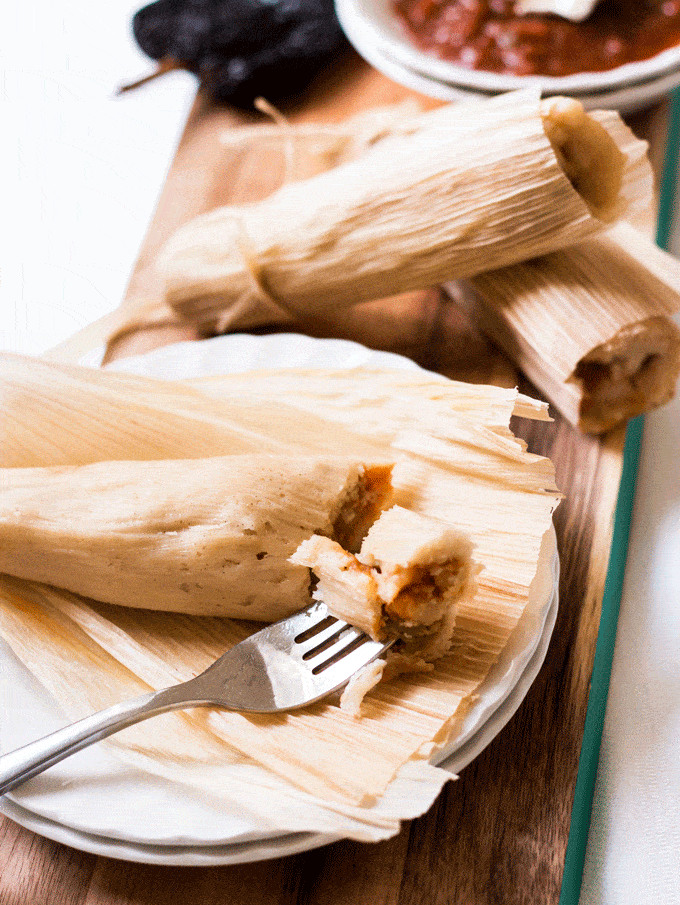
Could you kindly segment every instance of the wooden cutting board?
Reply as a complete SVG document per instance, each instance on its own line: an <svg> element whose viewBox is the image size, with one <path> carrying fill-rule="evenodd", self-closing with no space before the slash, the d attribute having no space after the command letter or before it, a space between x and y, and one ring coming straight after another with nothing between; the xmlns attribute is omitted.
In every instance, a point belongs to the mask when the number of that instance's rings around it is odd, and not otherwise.
<svg viewBox="0 0 680 905"><path fill-rule="evenodd" d="M406 825L396 838L374 845L344 841L299 855L258 864L205 868L168 868L137 865L89 855L46 841L4 820L1 855L4 865L0 891L1 905L124 905L213 905L257 902L261 905L516 905L523 903L557 905L559 899L622 461L623 429L599 440L581 435L555 412L555 423L516 424L532 451L550 456L556 464L558 485L567 494L555 517L561 563L560 610L545 664L516 715L487 749L450 784L425 816ZM225 202L254 200L272 190L282 175L256 144L248 154L234 154L221 139L225 131L252 118L210 104L199 95L192 111L132 277L123 311L156 299L155 253L172 231L190 218ZM457 379L521 385L524 391L539 395L441 292L432 290L362 307L340 324L295 325L315 335L342 336L410 356L422 365ZM337 121L373 106L392 103L414 96L350 54L322 78L299 106L286 112L293 121ZM109 359L139 352L179 339L198 338L192 330L165 325L126 334L109 348ZM74 359L112 329L116 316L97 324L54 352L55 357ZM656 167L663 147L663 107L640 116L633 125L638 133L652 133Z"/></svg>

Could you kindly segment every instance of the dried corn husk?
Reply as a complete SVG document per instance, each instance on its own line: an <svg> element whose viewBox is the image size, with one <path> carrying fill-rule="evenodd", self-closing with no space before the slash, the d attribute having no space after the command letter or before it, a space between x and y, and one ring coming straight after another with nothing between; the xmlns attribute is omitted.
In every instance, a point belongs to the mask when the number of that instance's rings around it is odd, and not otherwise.
<svg viewBox="0 0 680 905"><path fill-rule="evenodd" d="M650 410L673 396L679 364L677 329L668 316L680 309L677 285L678 262L622 223L607 234L581 244L578 251L565 250L537 259L535 263L515 265L472 278L471 282L478 299L465 286L464 301L485 329L571 421L587 431L602 432L633 415ZM631 216L641 223L651 208L653 185L645 144L637 140L613 111L596 111L588 114L610 134L626 158L627 175L620 192ZM254 312L243 310L231 326L247 322ZM454 297L461 299L460 289L451 286Z"/></svg>
<svg viewBox="0 0 680 905"><path fill-rule="evenodd" d="M533 265L515 265L472 278L475 287L485 286L482 298L474 299L468 285L465 289L465 305L473 310L485 328L554 403L574 423L589 431L600 432L632 415L649 410L672 396L677 374L677 331L667 315L678 310L676 261L621 223L606 236L581 245L575 264L568 250L540 258L545 274L539 275ZM653 184L645 144L637 140L614 112L596 110L588 115L606 130L626 157L626 175L621 186L621 199L638 225L645 230L652 206ZM295 143L298 162L312 154L314 170L324 165L324 154L315 157L310 149L318 142L320 148L342 148L341 159L346 159L366 144L352 144L349 123L320 130L296 127L271 129L271 141ZM257 308L261 300L229 314L230 329L260 323L290 323L291 316L280 308ZM408 132L408 118L395 117L381 129L379 118L387 113L379 110L373 123L377 135ZM551 293L550 280L554 280L554 312L549 304L536 308L537 293ZM652 366L640 370L639 364L651 355ZM517 289L511 312L506 297ZM229 140L238 142L241 130L233 131ZM560 338L555 352L549 334ZM245 138L253 140L257 130L250 129ZM327 166L333 165L333 153L325 157ZM460 299L460 290L452 287L453 296ZM343 128L348 130L344 142L341 137ZM536 330L531 318L538 317Z"/></svg>
<svg viewBox="0 0 680 905"><path fill-rule="evenodd" d="M188 379L185 384L220 401L247 394L251 401L259 404L276 396L284 405L331 419L356 431L367 424L374 437L374 431L386 431L391 437L398 428L413 428L415 422L426 425L436 421L437 417L455 412L482 425L502 419L511 398L514 415L535 420L550 420L547 404L512 389L489 385L463 383L426 370L414 369L409 371L365 368L329 369L281 368Z"/></svg>
<svg viewBox="0 0 680 905"><path fill-rule="evenodd" d="M224 131L216 136L226 153L226 164L220 157L220 151L216 148L217 165L224 169L224 177L231 185L231 193L236 200L245 195L250 202L265 197L283 184L311 177L356 157L387 136L413 131L416 113L420 111L420 104L412 101L369 109L338 123L299 123L293 126L267 104L262 111L271 115L275 123L236 127ZM139 280L135 279L121 307L110 315L78 334L86 340L86 333L95 335L94 343L108 340L109 348L139 330L154 329L186 330L158 292L155 274L148 268L140 291ZM294 318L261 298L258 303L261 320L278 323L294 323ZM189 337L176 334L166 339L173 341ZM82 347L81 355L91 347L92 342ZM68 340L67 347L74 350L75 344ZM261 160L267 161L265 168L258 165ZM59 346L60 355L67 346Z"/></svg>
<svg viewBox="0 0 680 905"><path fill-rule="evenodd" d="M527 605L544 535L558 500L549 461L527 453L522 443L513 437L507 426L519 394L502 388L448 387L445 394L438 380L424 382L420 372L413 372L413 386L403 389L405 413L362 402L354 440L363 450L373 432L372 449L397 463L393 477L399 504L426 517L437 517L470 535L482 568L477 595L459 605L453 642L454 656L442 658L430 675L401 678L373 689L363 702L364 719L357 721L330 702L283 718L250 718L224 713L185 714L186 719L208 731L223 745L229 763L237 756L257 765L275 780L314 798L317 816L321 801L326 802L327 825L343 825L349 813L358 838L377 838L389 821L365 808L368 799L388 794L391 781L409 765L429 782L433 772L422 759L453 733L477 687L499 656ZM109 702L106 682L108 657L116 660L120 676L131 675L135 683L155 687L191 675L249 631L247 625L214 618L95 605L62 591L36 588L16 579L11 590L3 583L2 602L8 616L0 619L2 635L39 679L49 685L56 670L64 678L52 686L73 717ZM176 755L159 753L159 741L150 728L139 727L132 746L121 736L117 743L127 756L144 757L145 768L205 787L205 775L184 754L192 739L177 740ZM73 644L83 632L100 653L92 658L87 692L77 680L69 690L67 679ZM329 451L335 451L333 430L323 434ZM301 453L299 438L289 433L290 449ZM203 403L218 409L228 401L204 398ZM329 407L329 426L343 406ZM130 386L120 394L121 407L126 406ZM344 406L352 406L352 392L344 392ZM410 376L405 372L394 379L407 385ZM180 391L177 397L180 410L188 397ZM531 414L531 405L522 400L520 411ZM538 404L534 412L545 418L545 406ZM456 413L455 396L459 395L461 411Z"/></svg>
<svg viewBox="0 0 680 905"><path fill-rule="evenodd" d="M541 102L536 92L520 92L488 101L445 107L422 115L418 130L383 140L357 159L310 179L288 185L258 204L221 208L200 217L179 230L162 253L161 266L167 274L167 299L178 313L207 329L223 328L227 321L247 328L279 308L302 317L496 268L577 242L628 210L630 198L647 191L650 171L629 166L628 152L617 143L621 132L596 121L575 101L555 99Z"/></svg>
<svg viewBox="0 0 680 905"><path fill-rule="evenodd" d="M103 462L80 466L0 470L0 572L54 585L103 602L132 607L217 615L273 622L300 609L309 603L309 571L288 561L300 543L314 532L332 537L354 550L390 496L390 466L366 466L344 458L259 455L149 462Z"/></svg>
<svg viewBox="0 0 680 905"><path fill-rule="evenodd" d="M680 264L627 224L619 224L603 235L570 249L473 278L467 285L450 289L474 315L483 330L498 343L571 422L587 432L600 433L668 401L673 396L680 368L680 332L669 316L680 312Z"/></svg>
<svg viewBox="0 0 680 905"><path fill-rule="evenodd" d="M370 416L383 444L389 442L400 428L413 425L413 418L435 419L440 411L457 411L477 419L501 417L511 399L516 415L546 420L548 406L512 390L458 383L418 369L405 376L402 371L328 370L276 370L204 379L196 382L159 380L53 362L0 352L0 418L4 427L0 443L0 468L86 464L106 460L143 460L201 458L213 455L256 453L283 454L302 449L308 454L326 453L331 442L334 449L361 448L354 422ZM360 455L369 456L375 453L376 436L369 433ZM406 402L410 399L415 407L411 413ZM377 407L381 412L379 420L373 416ZM295 436L291 438L291 424L295 424Z"/></svg>
<svg viewBox="0 0 680 905"><path fill-rule="evenodd" d="M276 400L276 393L253 406L246 388L217 405L183 382L168 382L38 359L10 353L0 353L0 418L3 428L0 440L0 467L23 467L85 464L105 460L158 460L255 453L288 454L291 449L290 426L294 420L301 447L309 453L328 451L328 442L324 435L330 428L327 421L310 413L306 417ZM356 450L356 438L337 425L334 429L338 450L351 442Z"/></svg>
<svg viewBox="0 0 680 905"><path fill-rule="evenodd" d="M213 651L224 650L248 634L249 624L216 618L169 616L174 625L163 624L163 643L156 659L148 635L132 638L136 627L155 614L86 604L66 593L0 576L0 625L22 661L33 664L32 670L71 719L187 678L191 670L183 660L184 646L189 629L182 621L190 621L192 630L201 636L200 644L194 639L190 656L195 664L210 664ZM365 841L373 841L396 834L401 819L420 815L451 776L421 760L404 765L376 808L334 803L311 795L264 768L229 744L226 726L210 727L204 710L169 713L117 733L105 742L122 761L141 771L142 784L147 773L190 788L194 795L214 803L222 814L252 823L262 833L306 831L343 834ZM148 683L121 665L126 645L133 653L142 647ZM112 610L114 616L132 615L131 635L103 615ZM52 640L40 652L36 651L36 638ZM117 657L107 653L106 646L116 646ZM103 647L92 638L101 637Z"/></svg>

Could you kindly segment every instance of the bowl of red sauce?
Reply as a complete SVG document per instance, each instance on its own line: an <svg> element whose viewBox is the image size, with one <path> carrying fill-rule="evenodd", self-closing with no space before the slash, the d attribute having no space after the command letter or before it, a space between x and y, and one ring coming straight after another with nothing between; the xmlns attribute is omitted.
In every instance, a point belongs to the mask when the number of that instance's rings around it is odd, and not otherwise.
<svg viewBox="0 0 680 905"><path fill-rule="evenodd" d="M529 86L539 86L545 96L557 94L578 97L585 105L630 110L647 105L680 85L680 0L600 0L585 20L575 22L554 14L520 14L515 0L336 0L337 12L347 36L361 54L390 77L420 91L444 99L483 94L494 94Z"/></svg>

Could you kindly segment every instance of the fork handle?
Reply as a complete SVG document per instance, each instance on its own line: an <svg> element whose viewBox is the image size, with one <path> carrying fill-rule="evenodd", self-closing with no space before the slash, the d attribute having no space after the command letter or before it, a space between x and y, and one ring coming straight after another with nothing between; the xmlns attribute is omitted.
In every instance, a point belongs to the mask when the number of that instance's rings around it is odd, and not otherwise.
<svg viewBox="0 0 680 905"><path fill-rule="evenodd" d="M0 795L8 792L72 754L127 727L164 712L206 704L205 699L193 700L187 690L188 682L142 696L132 700L114 705L63 728L0 757Z"/></svg>

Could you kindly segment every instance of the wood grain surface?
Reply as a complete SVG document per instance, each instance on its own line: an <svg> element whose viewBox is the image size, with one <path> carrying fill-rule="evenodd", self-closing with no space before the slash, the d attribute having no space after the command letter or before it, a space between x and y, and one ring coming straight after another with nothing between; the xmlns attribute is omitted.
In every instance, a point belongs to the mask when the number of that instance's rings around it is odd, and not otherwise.
<svg viewBox="0 0 680 905"><path fill-rule="evenodd" d="M557 905L559 895L622 458L623 430L600 439L584 437L557 415L554 422L512 425L527 440L532 451L550 456L556 464L558 484L567 495L555 518L561 564L560 610L545 664L516 715L482 754L447 786L426 816L406 824L395 838L373 845L345 841L292 857L253 864L207 868L150 867L90 855L39 837L4 818L0 824L0 905L247 905L501 905ZM155 252L172 230L195 214L229 201L249 199L273 188L267 161L252 155L234 159L220 140L221 131L245 120L242 115L214 107L198 97L130 283L126 311L157 296L154 263ZM504 356L478 333L449 299L436 289L375 304L339 325L298 325L316 335L340 335L411 356L420 364L459 379L515 384L535 394ZM338 120L373 105L399 101L409 94L349 54L290 113L292 120ZM110 358L141 351L181 338L197 338L190 329L164 325L123 335L109 350ZM640 115L632 124L638 134L650 134L657 172L662 158L665 116L663 106ZM71 358L99 336L94 328L54 354ZM100 335L111 328L111 319L98 327Z"/></svg>

